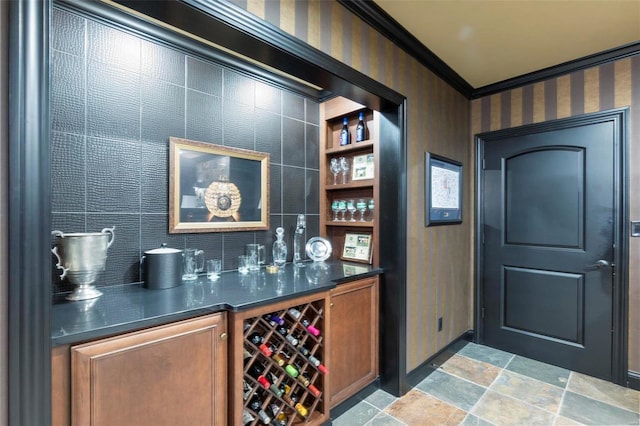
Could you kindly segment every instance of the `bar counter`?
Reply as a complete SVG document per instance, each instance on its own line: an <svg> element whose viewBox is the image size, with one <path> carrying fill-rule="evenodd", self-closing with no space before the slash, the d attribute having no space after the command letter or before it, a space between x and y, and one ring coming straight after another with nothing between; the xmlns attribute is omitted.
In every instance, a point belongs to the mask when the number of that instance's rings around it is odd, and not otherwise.
<svg viewBox="0 0 640 426"><path fill-rule="evenodd" d="M186 281L181 285L170 289L154 290L145 288L143 283L138 283L99 287L103 295L95 299L74 302L66 301L63 294L55 295L51 315L51 329L52 345L74 344L220 311L237 312L301 296L329 290L342 283L383 273L381 269L369 265L334 260L326 262L309 262L301 269L288 264L275 273L267 273L264 267L259 271L243 275L235 271L225 272L215 281L209 280L204 273L197 280Z"/></svg>

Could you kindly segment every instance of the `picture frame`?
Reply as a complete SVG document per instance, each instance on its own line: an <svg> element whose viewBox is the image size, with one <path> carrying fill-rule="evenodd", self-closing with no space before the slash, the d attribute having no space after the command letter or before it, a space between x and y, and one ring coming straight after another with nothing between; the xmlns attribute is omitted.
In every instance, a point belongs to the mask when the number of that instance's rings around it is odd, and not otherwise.
<svg viewBox="0 0 640 426"><path fill-rule="evenodd" d="M353 157L352 164L352 181L374 179L375 175L375 168L374 153L367 153L369 154L358 155Z"/></svg>
<svg viewBox="0 0 640 426"><path fill-rule="evenodd" d="M343 248L341 258L343 260L365 263L371 264L373 252L372 237L372 233L353 233L347 232L345 235Z"/></svg>
<svg viewBox="0 0 640 426"><path fill-rule="evenodd" d="M250 150L229 147L174 137L169 138L169 233L187 233L269 230L269 154Z"/></svg>
<svg viewBox="0 0 640 426"><path fill-rule="evenodd" d="M457 224L462 223L462 180L463 172L461 163L454 160L427 152L425 152L425 226L452 224Z"/></svg>

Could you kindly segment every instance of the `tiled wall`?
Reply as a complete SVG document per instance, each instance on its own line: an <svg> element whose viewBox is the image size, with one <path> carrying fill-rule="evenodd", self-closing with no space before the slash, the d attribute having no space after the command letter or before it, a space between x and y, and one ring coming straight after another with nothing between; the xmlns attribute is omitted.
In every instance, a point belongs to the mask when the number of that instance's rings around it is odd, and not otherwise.
<svg viewBox="0 0 640 426"><path fill-rule="evenodd" d="M630 134L629 139L629 208L631 221L640 219L640 116L640 56L634 56L611 63L579 71L563 76L479 99L472 102L472 134L497 130L566 117L624 107L629 107ZM629 342L629 370L640 373L640 267L638 263L640 256L640 238L629 238L630 258L629 273Z"/></svg>
<svg viewBox="0 0 640 426"><path fill-rule="evenodd" d="M194 247L203 249L207 258L222 258L224 270L237 269L237 257L249 242L264 242L270 251L276 226L284 226L290 245L297 214L307 214L307 239L319 233L319 107L317 103L179 49L146 40L84 17L56 8L52 19L52 183L52 228L67 232L95 232L115 225L115 241L108 253L107 269L96 285L111 285L141 281L139 260L142 253L163 243L176 248ZM175 234L168 234L168 140L172 136L270 153L270 231ZM59 280L58 273L52 266L54 292L70 290L71 286Z"/></svg>

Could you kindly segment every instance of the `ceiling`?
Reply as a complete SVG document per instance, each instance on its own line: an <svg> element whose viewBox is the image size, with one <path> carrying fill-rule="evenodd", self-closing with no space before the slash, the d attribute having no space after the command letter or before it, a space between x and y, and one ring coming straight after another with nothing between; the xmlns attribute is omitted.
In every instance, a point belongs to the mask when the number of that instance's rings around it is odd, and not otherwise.
<svg viewBox="0 0 640 426"><path fill-rule="evenodd" d="M640 41L640 0L442 0L373 0L381 8L475 89L632 43Z"/></svg>

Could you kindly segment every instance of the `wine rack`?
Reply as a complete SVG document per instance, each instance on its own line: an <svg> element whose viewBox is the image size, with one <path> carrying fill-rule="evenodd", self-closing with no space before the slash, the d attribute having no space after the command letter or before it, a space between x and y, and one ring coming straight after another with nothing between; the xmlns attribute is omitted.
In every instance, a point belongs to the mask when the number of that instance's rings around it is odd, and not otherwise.
<svg viewBox="0 0 640 426"><path fill-rule="evenodd" d="M281 306L271 311L242 319L243 336L242 353L242 401L243 413L242 424L249 425L271 424L278 425L294 425L308 423L319 423L326 418L326 407L325 400L326 378L329 373L323 361L325 354L325 306L324 299L287 306Z"/></svg>

